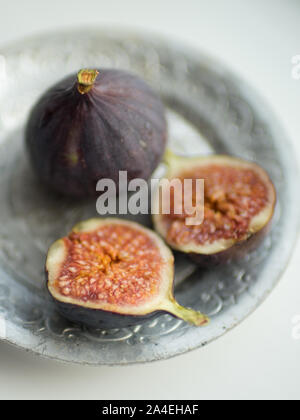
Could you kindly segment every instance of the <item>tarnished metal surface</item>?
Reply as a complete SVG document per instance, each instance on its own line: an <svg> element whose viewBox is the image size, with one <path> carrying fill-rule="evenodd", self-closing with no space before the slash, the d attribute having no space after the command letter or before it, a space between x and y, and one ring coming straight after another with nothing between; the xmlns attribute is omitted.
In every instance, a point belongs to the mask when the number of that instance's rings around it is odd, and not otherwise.
<svg viewBox="0 0 300 420"><path fill-rule="evenodd" d="M274 116L250 89L215 62L194 52L157 39L148 39L138 35L105 33L95 30L63 33L35 38L0 50L0 253L0 318L6 321L5 336L7 341L45 356L69 362L89 364L123 364L151 361L167 358L207 344L240 322L260 304L276 283L286 265L296 239L299 215L299 203L297 187L298 177L292 151ZM205 312L213 318L211 324L204 329L189 326L181 321L166 315L133 328L104 331L84 329L70 323L59 316L45 291L44 262L47 249L53 240L66 234L73 225L80 220L96 215L95 202L82 204L68 200L59 201L41 187L30 170L23 144L24 125L31 105L46 88L63 76L80 68L93 66L126 68L138 73L160 91L168 107L170 145L175 151L191 154L216 152L229 153L258 162L268 171L278 190L278 202L272 231L262 247L241 261L208 270L200 270L182 255L176 255L176 296L179 302ZM134 219L149 225L150 220L142 216Z"/></svg>

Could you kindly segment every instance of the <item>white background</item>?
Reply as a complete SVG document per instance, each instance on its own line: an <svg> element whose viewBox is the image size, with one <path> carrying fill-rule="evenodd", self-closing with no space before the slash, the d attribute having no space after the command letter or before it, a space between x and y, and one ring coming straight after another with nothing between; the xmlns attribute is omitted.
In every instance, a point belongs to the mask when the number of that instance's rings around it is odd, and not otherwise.
<svg viewBox="0 0 300 420"><path fill-rule="evenodd" d="M106 399L272 399L300 398L300 340L292 340L292 317L300 313L300 248L299 244L279 285L263 305L249 318L233 331L207 347L173 359L152 364L124 367L107 367L91 368L64 365L41 359L0 343L0 398L83 398ZM46 30L91 24L95 25L112 24L117 27L127 26L163 34L183 41L218 58L244 78L270 103L295 145L298 157L300 156L300 82L291 78L291 57L300 53L300 2L296 0L80 0L52 0L47 2L40 0L0 0L0 44Z"/></svg>

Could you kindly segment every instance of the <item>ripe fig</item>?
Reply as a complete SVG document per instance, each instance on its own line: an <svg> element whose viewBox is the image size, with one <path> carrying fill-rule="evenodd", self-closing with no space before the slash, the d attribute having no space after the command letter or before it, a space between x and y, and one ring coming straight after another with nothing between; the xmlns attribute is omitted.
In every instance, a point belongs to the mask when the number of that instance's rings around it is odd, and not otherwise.
<svg viewBox="0 0 300 420"><path fill-rule="evenodd" d="M119 171L127 171L129 181L135 178L148 179L159 163L164 153L166 141L166 122L163 104L160 99L146 83L136 76L124 71L113 69L92 70L84 69L76 75L69 76L48 90L41 98L31 111L26 130L26 142L32 165L40 180L57 192L78 198L96 195L96 185L99 180L104 178L113 179L118 187Z"/></svg>
<svg viewBox="0 0 300 420"><path fill-rule="evenodd" d="M108 219L94 219L78 224L69 235L53 244L49 251L46 264L47 280L48 289L62 315L72 321L96 328L111 328L126 327L137 324L160 313L165 312L198 326L205 325L208 321L207 317L196 311L180 306L173 297L174 259L172 253L156 233L143 227L139 224L122 220L106 218Z"/></svg>
<svg viewBox="0 0 300 420"><path fill-rule="evenodd" d="M204 179L204 221L198 225L188 225L185 220L192 215L187 215L183 205L181 213L175 215L176 200L183 200L184 194L178 198L171 188L170 201L170 214L162 214L162 203L158 191L155 200L160 200L159 207L159 214L153 215L153 220L156 231L160 234L173 249L186 253L202 266L224 262L242 257L259 245L269 229L274 210L276 199L275 187L266 172L257 164L232 157L223 155L212 155L204 157L180 157L167 152L168 173L165 177L170 180L175 179L185 180L191 179L194 184L197 179ZM193 184L192 198L195 211L195 186Z"/></svg>

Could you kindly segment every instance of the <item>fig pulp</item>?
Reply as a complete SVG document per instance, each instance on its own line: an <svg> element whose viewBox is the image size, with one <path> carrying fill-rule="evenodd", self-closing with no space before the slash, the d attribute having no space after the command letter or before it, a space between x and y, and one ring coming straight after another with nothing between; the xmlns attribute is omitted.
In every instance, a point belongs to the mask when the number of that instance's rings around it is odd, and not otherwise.
<svg viewBox="0 0 300 420"><path fill-rule="evenodd" d="M128 181L137 178L148 179L162 158L166 142L166 122L163 104L160 99L146 83L139 78L125 71L110 69L101 70L81 70L78 74L67 77L45 93L31 111L26 130L26 142L32 165L40 180L59 193L76 197L96 196L96 183L103 178L113 179L118 187L119 171L127 171Z"/></svg>
<svg viewBox="0 0 300 420"><path fill-rule="evenodd" d="M170 214L162 214L162 202L159 203L160 214L152 216L156 230L172 248L188 254L200 264L206 265L211 263L222 262L241 257L258 246L268 230L273 215L276 198L275 189L270 179L264 170L256 164L228 156L214 155L196 158L180 157L169 153L167 159L168 170L167 179L193 180L204 179L204 221L198 225L187 225L186 220L190 215L185 214L183 205L181 214L175 214L175 203L179 199L171 188ZM195 207L195 197L193 197L193 204ZM155 199L160 200L158 194Z"/></svg>
<svg viewBox="0 0 300 420"><path fill-rule="evenodd" d="M173 298L174 259L170 250L155 232L149 230L135 223L117 219L91 219L76 226L68 236L54 243L49 251L46 264L47 280L48 289L63 316L72 321L96 328L114 328L132 326L161 312L166 312L197 326L204 325L209 321L203 314L181 306Z"/></svg>

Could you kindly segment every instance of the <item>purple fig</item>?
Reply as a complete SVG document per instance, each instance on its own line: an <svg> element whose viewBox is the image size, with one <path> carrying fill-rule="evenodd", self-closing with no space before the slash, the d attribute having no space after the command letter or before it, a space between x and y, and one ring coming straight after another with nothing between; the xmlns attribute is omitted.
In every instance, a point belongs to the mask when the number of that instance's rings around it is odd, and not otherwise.
<svg viewBox="0 0 300 420"><path fill-rule="evenodd" d="M166 141L166 124L164 107L160 99L146 83L138 77L127 72L113 69L91 70L83 69L76 75L69 76L48 90L33 108L29 117L26 132L26 142L32 165L40 180L57 192L74 197L96 196L96 185L99 180L104 178L113 179L118 187L119 171L127 171L128 180L136 178L148 179L159 163L164 153Z"/></svg>

